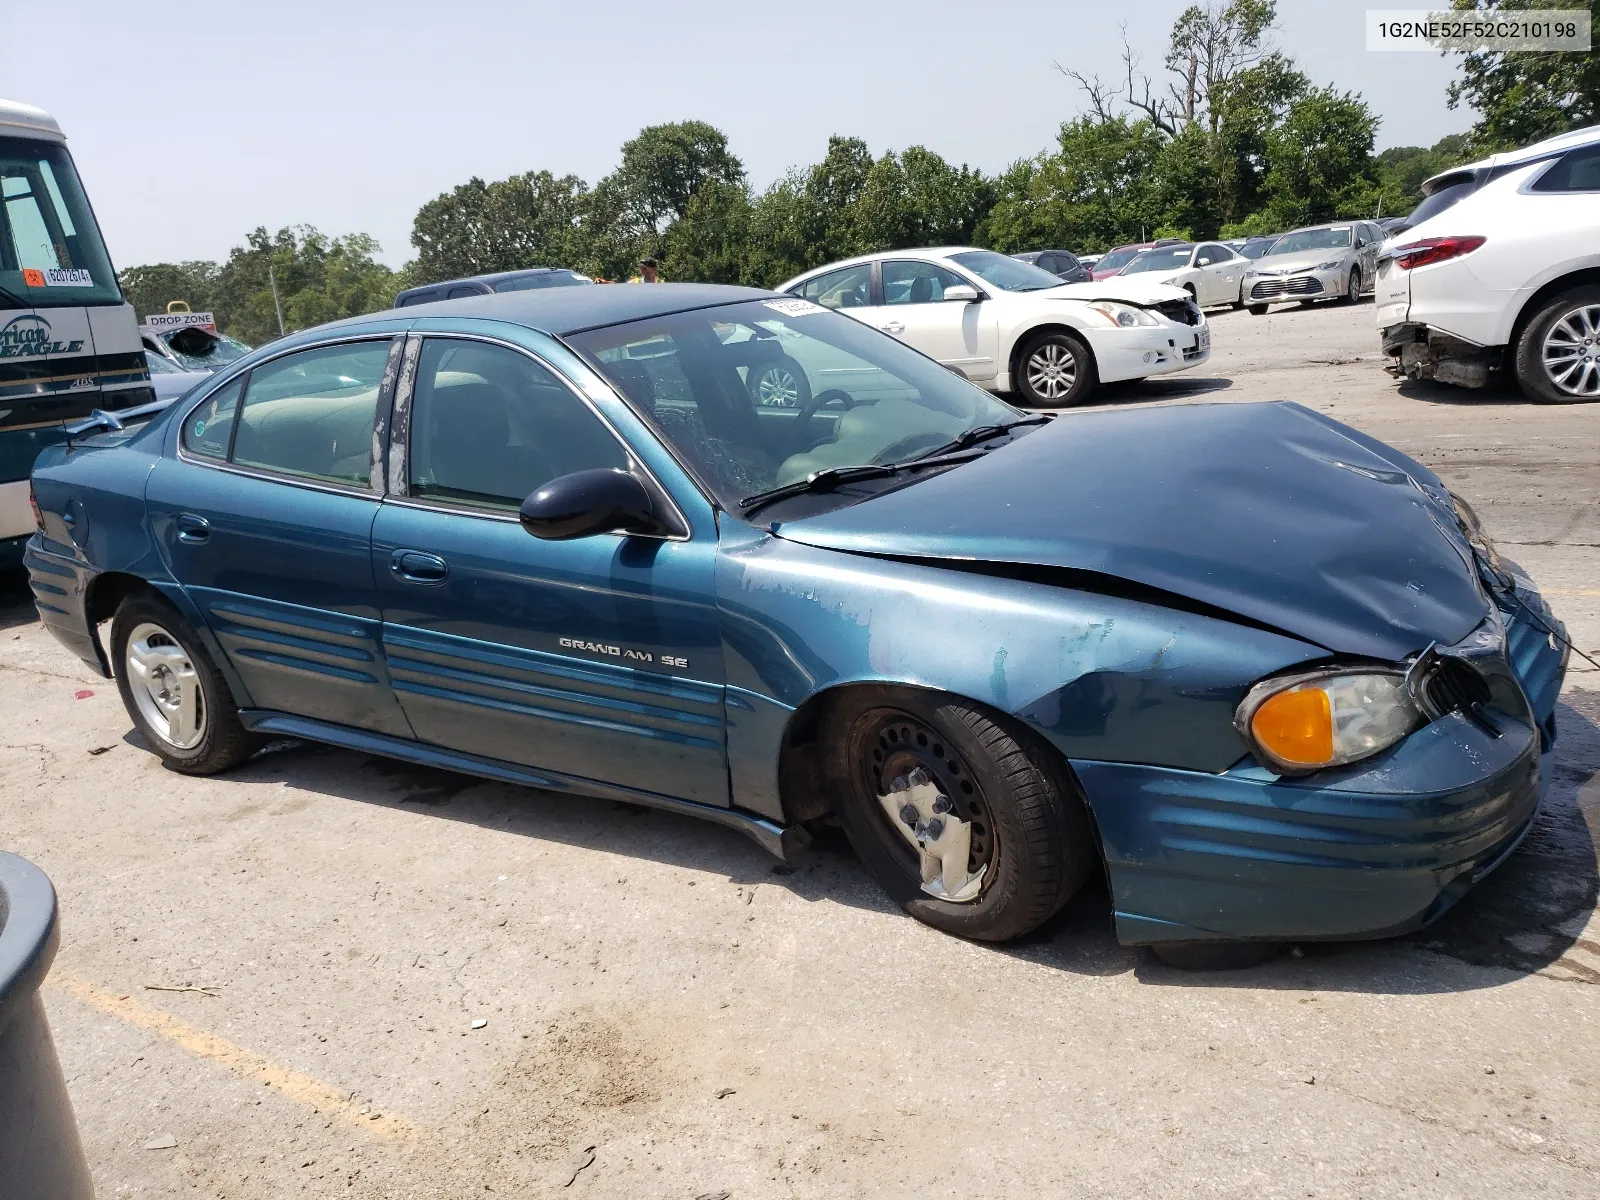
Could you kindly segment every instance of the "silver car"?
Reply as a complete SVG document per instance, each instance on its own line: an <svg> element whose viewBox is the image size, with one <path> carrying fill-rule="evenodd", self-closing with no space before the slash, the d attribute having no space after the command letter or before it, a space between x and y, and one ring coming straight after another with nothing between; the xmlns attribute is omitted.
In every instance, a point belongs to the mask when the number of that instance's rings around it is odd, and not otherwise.
<svg viewBox="0 0 1600 1200"><path fill-rule="evenodd" d="M1271 303L1296 301L1305 306L1322 299L1334 299L1353 304L1372 289L1376 278L1377 254L1385 235L1375 222L1352 220L1298 229L1280 236L1243 276L1244 297L1252 314L1264 314Z"/></svg>

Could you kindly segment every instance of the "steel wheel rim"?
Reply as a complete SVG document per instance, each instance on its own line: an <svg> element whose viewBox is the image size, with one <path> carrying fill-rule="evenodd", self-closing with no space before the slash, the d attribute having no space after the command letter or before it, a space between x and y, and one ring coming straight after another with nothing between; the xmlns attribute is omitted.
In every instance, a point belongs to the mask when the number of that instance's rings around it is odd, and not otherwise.
<svg viewBox="0 0 1600 1200"><path fill-rule="evenodd" d="M135 626L127 640L124 658L129 690L142 717L158 738L174 750L192 750L204 740L207 726L207 714L197 671L188 653L168 631L151 621Z"/></svg>
<svg viewBox="0 0 1600 1200"><path fill-rule="evenodd" d="M1068 347L1058 342L1050 342L1036 350L1029 358L1026 369L1028 384L1037 396L1051 400L1062 400L1070 393L1077 379L1077 359Z"/></svg>
<svg viewBox="0 0 1600 1200"><path fill-rule="evenodd" d="M864 743L866 753L861 764L864 784L875 797L894 792L896 783L919 768L931 776L938 789L952 800L952 815L971 825L971 845L967 865L970 875L982 874L982 888L977 895L959 903L970 903L979 898L994 879L998 850L990 807L979 783L962 755L931 727L905 712L881 711ZM918 877L917 856L883 811L873 812L883 841L894 847L895 856L914 878Z"/></svg>
<svg viewBox="0 0 1600 1200"><path fill-rule="evenodd" d="M756 390L758 403L763 406L799 407L799 385L794 373L786 367L779 365L765 369L758 377Z"/></svg>
<svg viewBox="0 0 1600 1200"><path fill-rule="evenodd" d="M1545 337L1542 349L1543 366L1548 377L1554 386L1566 394L1588 398L1600 398L1600 303L1577 306L1556 320Z"/></svg>
<svg viewBox="0 0 1600 1200"><path fill-rule="evenodd" d="M1358 271L1352 271L1347 286L1347 293L1348 299L1352 302L1358 301L1360 292L1360 277Z"/></svg>

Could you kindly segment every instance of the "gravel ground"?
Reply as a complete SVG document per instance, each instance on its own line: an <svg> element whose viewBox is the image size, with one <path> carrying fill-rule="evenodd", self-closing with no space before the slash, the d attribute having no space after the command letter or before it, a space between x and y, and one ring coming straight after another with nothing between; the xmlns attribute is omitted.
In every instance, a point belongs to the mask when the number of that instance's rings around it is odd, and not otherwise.
<svg viewBox="0 0 1600 1200"><path fill-rule="evenodd" d="M660 813L553 796L308 745L278 746L228 777L196 781L164 771L133 737L115 691L44 635L14 580L0 603L0 842L44 866L61 892L64 938L46 1000L101 1197L798 1197L1600 1195L1600 936L1594 832L1600 820L1600 674L1576 661L1563 700L1559 775L1542 822L1514 858L1435 928L1399 942L1316 947L1243 972L1183 975L1114 942L1104 889L1091 889L1026 943L995 950L924 929L889 906L846 848L828 843L783 868L737 834ZM1106 390L1101 404L1295 398L1417 455L1478 504L1491 531L1546 589L1580 645L1600 656L1600 406L1553 408L1388 379L1365 306L1216 316L1214 359L1194 375Z"/></svg>

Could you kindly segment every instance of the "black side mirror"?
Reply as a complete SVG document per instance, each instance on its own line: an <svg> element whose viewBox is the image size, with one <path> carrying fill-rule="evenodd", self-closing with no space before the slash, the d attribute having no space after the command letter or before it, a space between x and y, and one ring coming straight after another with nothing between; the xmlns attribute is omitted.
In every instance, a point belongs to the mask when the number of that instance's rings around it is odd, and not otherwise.
<svg viewBox="0 0 1600 1200"><path fill-rule="evenodd" d="M531 534L544 540L570 540L608 532L667 535L673 532L656 513L656 507L643 483L627 472L613 469L590 469L557 477L526 498L520 509L520 524Z"/></svg>

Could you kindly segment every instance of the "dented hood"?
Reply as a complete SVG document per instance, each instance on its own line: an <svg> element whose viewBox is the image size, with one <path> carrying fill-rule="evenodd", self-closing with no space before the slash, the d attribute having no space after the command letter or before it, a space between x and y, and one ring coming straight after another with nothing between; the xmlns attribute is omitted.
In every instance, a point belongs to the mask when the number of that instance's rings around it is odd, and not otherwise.
<svg viewBox="0 0 1600 1200"><path fill-rule="evenodd" d="M1048 297L1086 301L1109 299L1145 305L1187 299L1187 294L1182 288L1161 281L1160 277L1150 277L1140 274L1132 276L1114 276L1103 280L1067 284L1034 292L1019 293L1028 298Z"/></svg>
<svg viewBox="0 0 1600 1200"><path fill-rule="evenodd" d="M1473 630L1488 613L1450 515L1417 484L1439 485L1427 469L1359 432L1291 403L1198 405L1072 414L962 466L836 511L774 527L780 538L847 552L932 560L987 562L1095 573L1062 578L1067 585L1093 588L1094 576L1130 581L1262 623L1342 654L1399 660L1436 642L1453 645Z"/></svg>

